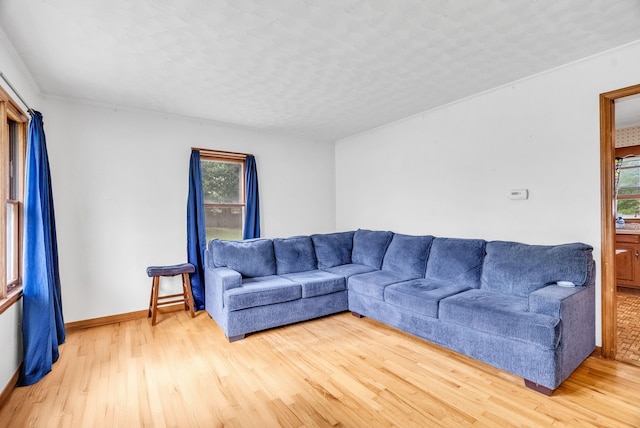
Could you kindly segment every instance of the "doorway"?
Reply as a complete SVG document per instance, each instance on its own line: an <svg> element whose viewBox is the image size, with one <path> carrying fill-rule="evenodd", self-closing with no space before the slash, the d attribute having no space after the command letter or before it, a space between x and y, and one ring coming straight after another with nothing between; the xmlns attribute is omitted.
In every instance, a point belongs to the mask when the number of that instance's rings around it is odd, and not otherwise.
<svg viewBox="0 0 640 428"><path fill-rule="evenodd" d="M604 357L615 359L618 344L617 335L618 330L617 325L617 290L615 264L616 249L615 244L616 232L614 223L616 211L614 206L615 198L614 164L615 160L615 106L616 100L640 94L640 84L605 93L600 95L601 176L601 228L602 254L601 258L602 318L602 347L601 352Z"/></svg>

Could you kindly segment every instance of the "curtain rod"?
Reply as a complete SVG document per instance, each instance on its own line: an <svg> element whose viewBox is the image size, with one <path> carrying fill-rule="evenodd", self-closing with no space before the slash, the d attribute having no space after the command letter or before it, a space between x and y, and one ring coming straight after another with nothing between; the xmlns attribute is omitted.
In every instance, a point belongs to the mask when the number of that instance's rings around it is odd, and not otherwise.
<svg viewBox="0 0 640 428"><path fill-rule="evenodd" d="M212 154L217 154L233 156L253 156L253 155L249 153L233 152L229 151L215 150L203 148L192 147L192 150L197 150L201 152Z"/></svg>
<svg viewBox="0 0 640 428"><path fill-rule="evenodd" d="M20 94L13 86L4 74L0 71L0 76L5 82L8 86L25 106L26 106L27 110L30 114L34 112L33 111L22 97Z"/></svg>

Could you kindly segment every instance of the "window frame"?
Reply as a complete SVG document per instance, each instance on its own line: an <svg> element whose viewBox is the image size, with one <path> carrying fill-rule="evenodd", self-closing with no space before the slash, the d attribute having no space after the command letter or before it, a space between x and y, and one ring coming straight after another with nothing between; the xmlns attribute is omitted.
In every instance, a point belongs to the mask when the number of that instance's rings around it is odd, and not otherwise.
<svg viewBox="0 0 640 428"><path fill-rule="evenodd" d="M3 231L0 235L0 277L2 281L0 285L0 313L2 313L22 296L22 274L23 254L22 250L23 240L23 216L24 182L28 117L19 106L4 89L0 86L0 162L3 171L0 175L0 195L5 204L0 211L0 227ZM7 229L8 225L7 210L9 206L13 207L15 218L13 234L14 242L13 248L15 256L12 261L7 261ZM14 165L10 166L10 129L9 122L16 122L17 144L15 154ZM10 175L13 170L16 185L14 198L10 198ZM15 275L11 280L7 282L7 273L10 262L12 264L11 268Z"/></svg>
<svg viewBox="0 0 640 428"><path fill-rule="evenodd" d="M244 232L246 212L246 185L245 181L246 171L246 159L247 155L242 153L208 150L199 149L200 153L200 157L201 169L203 161L211 161L218 162L235 163L239 164L241 168L240 177L240 185L241 191L240 197L241 203L205 203L203 199L203 207L205 210L209 207L219 207L223 208L228 207L238 207L242 209L242 222L241 235L240 240L244 236ZM202 182L203 192L205 191L204 186ZM205 230L207 226L205 217ZM207 242L209 241L209 237L207 235Z"/></svg>
<svg viewBox="0 0 640 428"><path fill-rule="evenodd" d="M633 157L640 158L640 146L637 145L635 146L620 147L615 149L615 157L618 158L627 159ZM618 202L622 200L640 200L640 193L634 194L630 194L622 195L618 194L619 190L619 187L614 189L615 202L614 211L618 217L621 215L617 212ZM625 221L633 223L640 223L640 217L629 217L622 215L624 219Z"/></svg>

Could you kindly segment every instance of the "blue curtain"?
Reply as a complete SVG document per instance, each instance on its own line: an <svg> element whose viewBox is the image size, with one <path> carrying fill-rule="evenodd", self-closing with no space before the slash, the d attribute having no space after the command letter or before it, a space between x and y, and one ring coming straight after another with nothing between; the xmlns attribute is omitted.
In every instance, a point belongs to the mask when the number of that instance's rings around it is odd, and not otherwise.
<svg viewBox="0 0 640 428"><path fill-rule="evenodd" d="M189 189L187 205L187 244L188 262L194 265L196 269L191 276L192 294L193 294L195 310L200 310L204 309L204 254L206 247L206 238L204 208L204 201L202 185L202 179L200 159L200 154L198 150L192 150L190 162L189 179Z"/></svg>
<svg viewBox="0 0 640 428"><path fill-rule="evenodd" d="M250 155L246 157L245 164L246 203L246 212L243 239L251 239L260 237L260 219L259 200L258 181L256 165L254 156Z"/></svg>
<svg viewBox="0 0 640 428"><path fill-rule="evenodd" d="M19 385L30 385L38 381L51 371L52 365L59 357L58 345L64 343L66 335L62 311L61 291L58 264L58 256L54 209L49 166L42 116L40 112L33 111L29 127L27 147L24 211L25 224L24 229L23 302L23 342L24 354L19 381Z"/></svg>

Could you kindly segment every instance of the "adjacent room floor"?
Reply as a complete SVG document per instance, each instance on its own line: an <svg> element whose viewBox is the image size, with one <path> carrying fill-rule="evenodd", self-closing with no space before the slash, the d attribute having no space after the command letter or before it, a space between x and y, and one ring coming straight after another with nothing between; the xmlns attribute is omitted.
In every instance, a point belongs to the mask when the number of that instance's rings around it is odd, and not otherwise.
<svg viewBox="0 0 640 428"><path fill-rule="evenodd" d="M640 291L618 287L617 300L617 319L618 340L616 358L619 360L640 366Z"/></svg>

